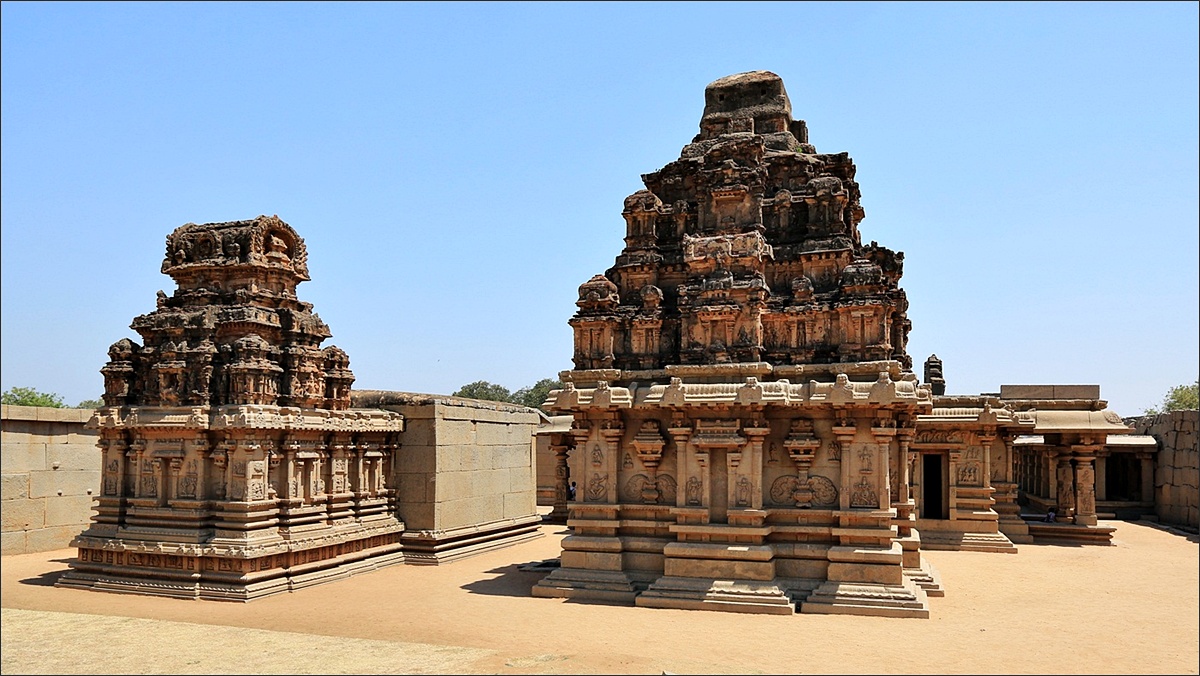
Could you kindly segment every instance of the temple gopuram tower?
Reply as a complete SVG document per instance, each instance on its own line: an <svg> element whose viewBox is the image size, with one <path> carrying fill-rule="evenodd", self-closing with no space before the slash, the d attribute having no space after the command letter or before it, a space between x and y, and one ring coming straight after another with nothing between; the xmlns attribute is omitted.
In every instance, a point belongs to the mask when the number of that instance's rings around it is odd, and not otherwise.
<svg viewBox="0 0 1200 676"><path fill-rule="evenodd" d="M111 346L104 373L104 406L93 419L103 456L101 492L91 526L72 542L79 555L57 585L190 598L245 600L334 579L401 560L401 523L395 516L396 493L388 484L404 421L400 413L350 408L351 371L345 351L319 345L331 335L327 325L294 293L298 284L309 279L304 241L280 218L261 216L253 220L181 226L168 236L163 271L179 285L171 297L160 291L156 310L132 320L142 344L124 338Z"/></svg>
<svg viewBox="0 0 1200 676"><path fill-rule="evenodd" d="M759 71L725 77L708 85L700 131L675 162L642 177L646 187L624 200L625 245L612 268L582 284L574 318L575 369L560 374L567 387L551 394L548 405L575 418L570 431L553 437L561 471L578 482L578 499L558 504L575 532L563 540L561 567L534 586L533 594L665 607L772 613L814 612L928 617L927 592L938 591L936 577L921 561L907 474L917 415L931 410L929 386L919 385L905 347L910 325L901 278L903 254L861 240L858 225L864 216L853 162L846 153L823 154L809 144L805 122L794 119L782 80L774 73Z"/></svg>

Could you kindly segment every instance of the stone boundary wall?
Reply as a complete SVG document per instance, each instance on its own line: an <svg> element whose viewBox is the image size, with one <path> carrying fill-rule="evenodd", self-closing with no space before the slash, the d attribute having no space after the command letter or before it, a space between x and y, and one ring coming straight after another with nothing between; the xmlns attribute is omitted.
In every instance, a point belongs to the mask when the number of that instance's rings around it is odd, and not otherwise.
<svg viewBox="0 0 1200 676"><path fill-rule="evenodd" d="M1182 410L1128 419L1134 426L1136 433L1153 436L1158 442L1159 448L1155 473L1155 511L1160 522L1183 526L1195 531L1200 527L1200 436L1200 410Z"/></svg>
<svg viewBox="0 0 1200 676"><path fill-rule="evenodd" d="M416 564L446 562L538 536L537 485L534 436L540 417L536 411L519 405L440 395L384 391L352 391L352 405L357 408L377 408L401 413L406 418L401 446L395 458L393 487L398 488L397 515L404 523L405 563Z"/></svg>
<svg viewBox="0 0 1200 676"><path fill-rule="evenodd" d="M99 493L102 456L96 445L98 433L84 427L94 412L89 409L76 409L1 405L0 410L0 459L2 463L2 490L0 494L0 513L2 517L2 555L21 554L67 548L72 539L87 527L93 512L93 496Z"/></svg>

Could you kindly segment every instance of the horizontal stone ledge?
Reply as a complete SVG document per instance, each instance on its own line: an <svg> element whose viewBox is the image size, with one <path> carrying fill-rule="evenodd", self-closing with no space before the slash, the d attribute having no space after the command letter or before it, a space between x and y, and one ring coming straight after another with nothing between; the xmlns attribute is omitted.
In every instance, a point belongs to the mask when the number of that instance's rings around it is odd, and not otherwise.
<svg viewBox="0 0 1200 676"><path fill-rule="evenodd" d="M403 537L407 539L452 539L472 536L478 534L488 533L497 530L531 525L541 523L541 517L536 514L515 518L501 519L449 529L436 529L414 530L406 532Z"/></svg>
<svg viewBox="0 0 1200 676"><path fill-rule="evenodd" d="M769 545L740 545L724 543L688 543L671 543L664 546L663 555L672 558L708 559L748 561L771 561L775 555L775 549Z"/></svg>
<svg viewBox="0 0 1200 676"><path fill-rule="evenodd" d="M623 549L621 539L614 537L575 535L569 535L561 541L562 550L567 551L619 552Z"/></svg>
<svg viewBox="0 0 1200 676"><path fill-rule="evenodd" d="M723 536L735 536L739 535L756 536L768 536L775 530L773 526L754 527L750 526L733 526L725 524L711 524L672 524L669 528L670 532L684 534L707 534Z"/></svg>
<svg viewBox="0 0 1200 676"><path fill-rule="evenodd" d="M569 518L567 522L568 527L573 528L608 528L615 529L620 527L622 522L616 519Z"/></svg>
<svg viewBox="0 0 1200 676"><path fill-rule="evenodd" d="M851 528L833 527L829 529L831 535L837 537L853 537L876 538L894 538L898 536L898 528L894 526L887 528Z"/></svg>
<svg viewBox="0 0 1200 676"><path fill-rule="evenodd" d="M831 562L850 563L857 563L898 565L902 562L903 552L901 545L897 542L893 542L890 547L882 548L875 548L844 546L833 546L829 548L827 556Z"/></svg>
<svg viewBox="0 0 1200 676"><path fill-rule="evenodd" d="M7 420L17 420L47 422L80 423L86 423L94 413L93 409L59 408L53 407L25 406L5 404L0 406L0 418Z"/></svg>

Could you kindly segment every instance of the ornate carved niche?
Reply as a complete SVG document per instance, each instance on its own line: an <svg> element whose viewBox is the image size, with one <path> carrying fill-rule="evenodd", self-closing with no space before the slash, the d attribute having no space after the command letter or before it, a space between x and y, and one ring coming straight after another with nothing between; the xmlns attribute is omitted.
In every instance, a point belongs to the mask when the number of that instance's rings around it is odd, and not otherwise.
<svg viewBox="0 0 1200 676"><path fill-rule="evenodd" d="M633 438L630 444L645 467L653 473L661 461L665 444L664 438L660 429L660 423L656 420L646 420L641 425L638 432Z"/></svg>
<svg viewBox="0 0 1200 676"><path fill-rule="evenodd" d="M805 194L803 198L807 206L807 221L808 229L815 234L839 234L847 230L843 221L843 210L849 200L841 179L831 176L820 176L810 180L804 187Z"/></svg>
<svg viewBox="0 0 1200 676"><path fill-rule="evenodd" d="M796 483L792 488L790 497L796 507L808 507L813 499L813 492L810 485L809 472L822 441L815 434L813 421L805 419L796 419L792 423L788 436L783 440L783 445L797 469Z"/></svg>
<svg viewBox="0 0 1200 676"><path fill-rule="evenodd" d="M615 347L618 321L616 317L609 318L575 318L571 320L575 335L575 354L573 360L577 369L613 368L615 359Z"/></svg>
<svg viewBox="0 0 1200 676"><path fill-rule="evenodd" d="M279 378L284 370L274 362L273 357L276 351L267 341L257 334L252 333L235 341L233 345L234 362L226 366L230 403L239 404L276 404L279 392Z"/></svg>
<svg viewBox="0 0 1200 676"><path fill-rule="evenodd" d="M648 190L640 190L626 198L623 213L627 225L626 246L630 248L648 248L654 246L657 238L656 223L662 210L662 203L660 199Z"/></svg>
<svg viewBox="0 0 1200 676"><path fill-rule="evenodd" d="M129 339L123 338L109 347L109 362L100 370L104 377L105 392L103 397L106 406L121 406L136 402L130 401L131 388L135 378L135 360L142 347Z"/></svg>
<svg viewBox="0 0 1200 676"><path fill-rule="evenodd" d="M325 373L324 389L325 397L325 407L331 410L347 410L350 406L350 390L355 378L349 367L349 358L346 352L335 346L330 346L323 349L321 353L324 361Z"/></svg>

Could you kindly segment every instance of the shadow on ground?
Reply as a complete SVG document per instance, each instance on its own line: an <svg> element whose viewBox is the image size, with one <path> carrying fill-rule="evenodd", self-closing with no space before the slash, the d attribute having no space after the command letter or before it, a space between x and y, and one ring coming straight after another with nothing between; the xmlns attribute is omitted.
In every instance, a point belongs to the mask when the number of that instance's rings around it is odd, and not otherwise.
<svg viewBox="0 0 1200 676"><path fill-rule="evenodd" d="M557 558L544 561L534 561L522 564L513 564L487 571L487 573L497 574L497 577L480 580L466 584L461 587L471 593L495 596L520 597L532 597L531 587L556 566L547 563L552 560L557 565Z"/></svg>
<svg viewBox="0 0 1200 676"><path fill-rule="evenodd" d="M35 577L18 580L21 584L50 587L54 585L57 581L68 569L64 568L42 573ZM55 563L69 564L73 560L69 559L52 559L51 561Z"/></svg>

